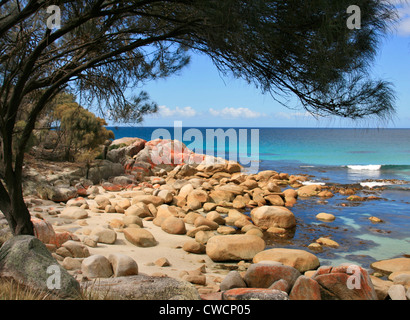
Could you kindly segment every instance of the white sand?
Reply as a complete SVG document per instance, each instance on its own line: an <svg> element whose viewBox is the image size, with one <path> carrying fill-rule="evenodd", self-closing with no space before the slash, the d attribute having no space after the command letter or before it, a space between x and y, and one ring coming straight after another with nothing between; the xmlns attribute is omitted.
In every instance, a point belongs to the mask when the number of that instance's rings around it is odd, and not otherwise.
<svg viewBox="0 0 410 320"><path fill-rule="evenodd" d="M192 238L186 235L173 235L167 233L150 221L143 220L143 225L145 229L152 233L158 243L156 246L144 248L136 246L127 241L121 229L114 229L117 234L117 241L113 244L98 243L96 248L87 247L91 255L100 254L107 257L111 253L121 253L132 257L138 264L139 272L149 275L162 274L176 278L181 278L181 271L190 271L198 269L204 265L206 268L207 284L212 284L215 279L222 277L227 274L228 271L215 268L215 263L205 254L192 254L187 252L182 249L184 243ZM116 219L122 220L125 214L117 213L96 213L91 210L87 209L89 217L85 219L71 221L67 219L63 219L56 215L49 215L46 213L50 206L36 206L43 209L45 213L41 213L44 219L52 223L56 232L69 231L73 233L82 240L87 232L87 229L91 230L98 226L107 226L111 220ZM112 200L118 200L122 197L120 192L107 192L101 194L107 196ZM155 261L161 258L166 258L170 262L170 266L162 267L155 265ZM90 207L95 203L93 200L85 198ZM187 231L194 229L193 225L186 224ZM54 206L54 209L61 210L65 208L62 206Z"/></svg>

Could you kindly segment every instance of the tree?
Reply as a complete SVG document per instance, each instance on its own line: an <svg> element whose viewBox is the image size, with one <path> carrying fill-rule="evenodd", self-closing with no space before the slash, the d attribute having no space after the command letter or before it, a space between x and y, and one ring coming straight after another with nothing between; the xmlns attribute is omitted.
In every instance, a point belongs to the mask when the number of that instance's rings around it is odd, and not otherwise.
<svg viewBox="0 0 410 320"><path fill-rule="evenodd" d="M53 150L60 149L64 149L64 159L68 161L83 159L86 153L97 154L102 150L97 150L106 140L115 138L113 132L108 130L104 126L108 125L104 119L97 117L91 112L85 109L76 102L74 95L61 94L56 104L50 112L48 122L56 125L51 128L55 128L56 140L52 146ZM51 132L47 130L47 136Z"/></svg>
<svg viewBox="0 0 410 320"><path fill-rule="evenodd" d="M0 183L0 209L5 215L14 234L33 234L33 229L22 196L21 182L25 148L39 116L54 97L64 90L69 90L90 103L98 103L99 109L115 119L140 120L145 113L154 111L156 106L144 92L127 100L125 92L130 88L137 88L150 80L168 76L181 70L189 61L189 51L201 52L211 57L217 68L222 72L246 79L274 97L292 94L298 98L302 107L311 112L322 115L338 115L355 119L370 115L385 117L394 112L394 95L389 83L369 78L368 70L377 48L378 40L394 17L393 6L382 0L359 0L355 2L362 10L362 29L352 30L346 27L350 1L305 0L277 1L255 0L248 1L234 0L133 0L129 1L91 0L83 1L69 0L2 0L0 4L0 133L3 157L3 177L4 183ZM50 16L46 8L55 4L61 11L60 28L49 29L46 23ZM13 138L16 123L24 111L27 119L18 143ZM56 12L52 19L59 18Z"/></svg>

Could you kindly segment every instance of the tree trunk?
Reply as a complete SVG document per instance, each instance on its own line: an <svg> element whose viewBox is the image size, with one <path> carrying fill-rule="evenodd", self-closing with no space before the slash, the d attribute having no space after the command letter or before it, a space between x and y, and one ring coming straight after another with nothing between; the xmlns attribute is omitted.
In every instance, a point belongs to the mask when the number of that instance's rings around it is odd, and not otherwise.
<svg viewBox="0 0 410 320"><path fill-rule="evenodd" d="M16 178L11 181L6 178L5 180L8 190L6 190L2 182L0 180L0 209L5 216L8 222L10 228L13 235L34 235L34 230L33 225L31 221L31 217L27 207L24 201L22 190L22 182L21 178Z"/></svg>
<svg viewBox="0 0 410 320"><path fill-rule="evenodd" d="M23 134L20 138L20 142L13 166L13 127L9 124L3 128L0 127L0 134L2 143L2 156L1 161L3 169L2 176L3 181L0 179L0 208L7 220L12 233L14 236L21 235L34 235L34 228L31 219L30 213L24 201L22 186L22 173L24 153L30 134Z"/></svg>

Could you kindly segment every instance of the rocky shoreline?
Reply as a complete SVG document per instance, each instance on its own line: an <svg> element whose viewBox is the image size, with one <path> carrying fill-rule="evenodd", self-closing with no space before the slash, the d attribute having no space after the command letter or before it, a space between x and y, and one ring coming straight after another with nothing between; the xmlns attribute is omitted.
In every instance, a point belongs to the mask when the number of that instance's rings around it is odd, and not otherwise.
<svg viewBox="0 0 410 320"><path fill-rule="evenodd" d="M267 248L265 237L287 238L298 224L291 208L299 201L313 197L323 200L331 198L336 192L345 195L348 201L374 201L374 196L358 197L355 188L302 184L309 178L268 170L248 175L238 163L194 153L177 141L161 140L147 141L136 138L125 138L114 141L106 150L106 160L100 160L85 168L70 164L43 163L29 158L25 168L25 195L37 236L46 245L54 259L85 288L92 286L93 290L104 292L108 286L117 299L212 299L241 300L245 299L290 300L410 299L410 257L397 258L373 263L369 271L359 266L352 270L351 266L322 266L315 254L324 248L336 248L340 245L329 237L321 237L306 245L308 250ZM315 216L319 221L328 222L336 219L333 215L323 212ZM0 218L0 228L6 230L5 219ZM378 224L377 217L370 217ZM353 287L360 282L360 288Z"/></svg>

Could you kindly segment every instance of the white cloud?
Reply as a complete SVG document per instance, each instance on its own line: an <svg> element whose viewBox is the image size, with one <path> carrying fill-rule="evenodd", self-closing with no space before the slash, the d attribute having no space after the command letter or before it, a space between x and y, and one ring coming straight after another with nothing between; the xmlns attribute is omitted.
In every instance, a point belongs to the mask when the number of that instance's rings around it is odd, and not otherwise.
<svg viewBox="0 0 410 320"><path fill-rule="evenodd" d="M196 110L191 107L188 106L183 108L177 107L174 109L169 108L165 106L159 106L158 109L157 116L165 118L168 117L195 117L197 114Z"/></svg>
<svg viewBox="0 0 410 320"><path fill-rule="evenodd" d="M289 120L297 118L312 117L312 115L308 112L292 112L288 113L284 112L278 112L273 115L277 118L287 119Z"/></svg>
<svg viewBox="0 0 410 320"><path fill-rule="evenodd" d="M410 35L410 2L403 0L397 0L392 2L397 6L399 21L397 27L398 34L403 35L401 36L406 36Z"/></svg>
<svg viewBox="0 0 410 320"><path fill-rule="evenodd" d="M229 108L227 107L221 110L216 110L212 108L209 109L210 114L216 117L231 118L258 118L264 116L264 114L257 112L251 110L247 108Z"/></svg>
<svg viewBox="0 0 410 320"><path fill-rule="evenodd" d="M398 29L399 30L399 34L404 35L410 35L410 17L409 17L405 19L401 21L401 22Z"/></svg>

